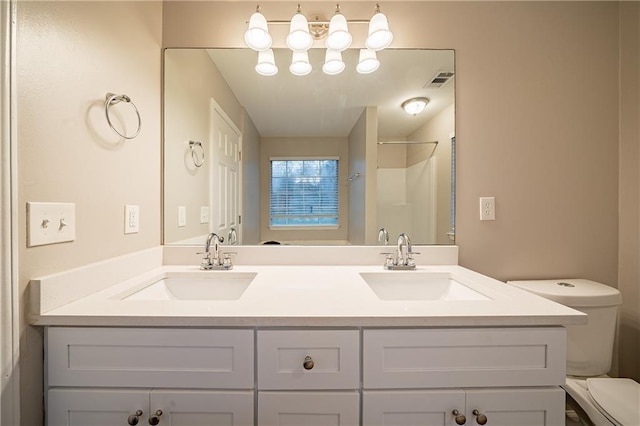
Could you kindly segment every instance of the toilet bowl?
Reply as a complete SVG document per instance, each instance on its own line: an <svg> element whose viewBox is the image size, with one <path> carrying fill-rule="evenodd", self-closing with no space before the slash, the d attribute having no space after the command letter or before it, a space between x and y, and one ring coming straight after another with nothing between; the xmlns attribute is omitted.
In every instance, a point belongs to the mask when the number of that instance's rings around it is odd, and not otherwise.
<svg viewBox="0 0 640 426"><path fill-rule="evenodd" d="M568 406L577 406L575 410L580 419L577 424L601 426L640 426L640 384L630 379L614 378L606 376L611 367L618 306L621 302L621 296L618 290L602 284L582 279L509 281L508 283L545 298L580 311L588 315L588 325L567 325L567 379L563 387L567 394Z"/></svg>

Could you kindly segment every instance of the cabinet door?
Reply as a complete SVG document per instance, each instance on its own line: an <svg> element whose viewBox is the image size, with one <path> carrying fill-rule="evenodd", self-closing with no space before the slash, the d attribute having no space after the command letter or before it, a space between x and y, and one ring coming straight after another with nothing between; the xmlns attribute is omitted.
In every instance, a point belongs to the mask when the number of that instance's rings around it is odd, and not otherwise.
<svg viewBox="0 0 640 426"><path fill-rule="evenodd" d="M426 391L363 391L363 424L369 426L409 426L419 425L440 426L449 426L456 425L454 411L457 410L458 416L463 416L465 412L465 393L461 390L430 390Z"/></svg>
<svg viewBox="0 0 640 426"><path fill-rule="evenodd" d="M138 424L142 425L148 415L149 395L149 390L115 390L79 389L50 389L47 395L47 402L46 425L51 426L125 426L129 424L128 418L138 410L142 411L142 415L138 420Z"/></svg>
<svg viewBox="0 0 640 426"><path fill-rule="evenodd" d="M489 389L467 390L466 402L467 410L467 424L476 426L479 415L485 415L487 420L486 424L493 426L556 426L565 424L564 414L565 394L561 388L521 388L517 389L503 389L493 390ZM473 414L476 409L478 414Z"/></svg>
<svg viewBox="0 0 640 426"><path fill-rule="evenodd" d="M359 395L358 391L332 392L266 392L259 392L258 401L258 425L263 426L353 426L359 426Z"/></svg>
<svg viewBox="0 0 640 426"><path fill-rule="evenodd" d="M150 417L159 414L160 425L181 426L246 426L253 425L254 419L254 391L189 391L175 390L171 391L155 390L151 393L150 402Z"/></svg>

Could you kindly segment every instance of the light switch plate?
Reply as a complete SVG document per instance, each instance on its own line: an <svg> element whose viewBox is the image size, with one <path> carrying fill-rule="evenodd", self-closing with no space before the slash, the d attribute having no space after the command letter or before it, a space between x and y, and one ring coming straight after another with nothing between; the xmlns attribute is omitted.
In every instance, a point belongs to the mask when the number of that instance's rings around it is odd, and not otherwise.
<svg viewBox="0 0 640 426"><path fill-rule="evenodd" d="M28 202L27 203L27 247L32 247L57 243L75 241L75 203Z"/></svg>

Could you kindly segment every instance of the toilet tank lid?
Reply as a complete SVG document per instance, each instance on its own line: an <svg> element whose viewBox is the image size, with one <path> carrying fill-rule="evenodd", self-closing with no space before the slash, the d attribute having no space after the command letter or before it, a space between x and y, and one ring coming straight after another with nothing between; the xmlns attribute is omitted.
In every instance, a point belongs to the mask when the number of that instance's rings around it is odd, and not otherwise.
<svg viewBox="0 0 640 426"><path fill-rule="evenodd" d="M508 283L538 295L569 307L582 307L613 306L621 304L622 301L620 292L616 289L607 285L584 279L558 279L554 280L532 280L508 281Z"/></svg>

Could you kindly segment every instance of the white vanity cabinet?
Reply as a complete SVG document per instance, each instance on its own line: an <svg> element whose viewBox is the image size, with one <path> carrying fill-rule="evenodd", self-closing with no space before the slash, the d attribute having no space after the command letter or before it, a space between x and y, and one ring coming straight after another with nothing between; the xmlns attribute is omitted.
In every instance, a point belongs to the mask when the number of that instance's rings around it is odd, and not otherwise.
<svg viewBox="0 0 640 426"><path fill-rule="evenodd" d="M565 329L561 327L498 328L375 330L363 330L363 425L393 425L397 426L418 424L449 425L463 424L478 425L558 426L564 424L564 392L559 386L565 379Z"/></svg>
<svg viewBox="0 0 640 426"><path fill-rule="evenodd" d="M254 332L250 329L230 329L110 328L82 328L48 327L46 333L46 424L72 426L150 424L195 426L200 425L254 425Z"/></svg>
<svg viewBox="0 0 640 426"><path fill-rule="evenodd" d="M254 395L253 391L228 391L125 389L68 388L51 388L47 395L47 424L51 426L71 426L140 425L153 424L179 426L216 425L235 426L240 425L244 426L253 425L253 413Z"/></svg>
<svg viewBox="0 0 640 426"><path fill-rule="evenodd" d="M360 330L311 330L257 330L258 411L258 425L314 425L353 426L359 424L360 400Z"/></svg>

